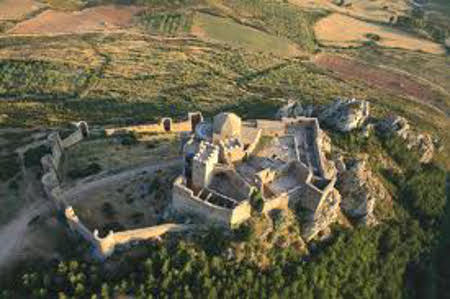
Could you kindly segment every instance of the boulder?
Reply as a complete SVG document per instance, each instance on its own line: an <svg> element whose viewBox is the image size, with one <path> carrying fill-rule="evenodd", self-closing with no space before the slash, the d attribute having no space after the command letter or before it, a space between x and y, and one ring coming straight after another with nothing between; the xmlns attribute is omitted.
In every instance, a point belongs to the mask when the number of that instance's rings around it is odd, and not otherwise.
<svg viewBox="0 0 450 299"><path fill-rule="evenodd" d="M360 220L367 225L372 225L377 223L374 213L375 204L379 201L391 203L392 201L392 197L383 185L378 177L375 176L370 169L366 160L364 159L354 161L347 166L347 170L341 172L338 176L337 187L342 197L340 205L343 212L349 217Z"/></svg>
<svg viewBox="0 0 450 299"><path fill-rule="evenodd" d="M358 128L361 128L369 117L370 110L369 107L369 102L362 100L350 99L337 99L335 102L322 108L318 114L318 117L321 122L332 128L341 132L348 132Z"/></svg>

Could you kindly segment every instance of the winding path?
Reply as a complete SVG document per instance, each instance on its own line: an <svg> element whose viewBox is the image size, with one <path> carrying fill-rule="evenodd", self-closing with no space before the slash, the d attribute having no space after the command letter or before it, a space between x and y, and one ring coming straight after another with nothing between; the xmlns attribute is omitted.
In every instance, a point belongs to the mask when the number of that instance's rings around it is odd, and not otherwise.
<svg viewBox="0 0 450 299"><path fill-rule="evenodd" d="M51 211L53 206L50 201L43 199L38 200L27 206L19 212L17 216L10 222L0 228L0 269L15 260L15 258L20 256L23 249L23 242L27 232L29 222L37 216ZM100 178L96 176L86 178L80 181L74 186L68 189L64 190L64 195L68 202L71 203L90 195L90 192L96 191L100 188L104 188L119 182L127 180L145 171L149 173L157 171L161 169L172 167L182 166L182 158L177 158L158 163L154 163L131 169L112 175Z"/></svg>

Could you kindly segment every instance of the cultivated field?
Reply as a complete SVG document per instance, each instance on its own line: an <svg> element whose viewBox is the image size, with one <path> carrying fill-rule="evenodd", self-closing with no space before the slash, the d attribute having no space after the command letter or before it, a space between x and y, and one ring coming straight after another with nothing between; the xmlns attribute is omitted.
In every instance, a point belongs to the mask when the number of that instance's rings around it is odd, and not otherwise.
<svg viewBox="0 0 450 299"><path fill-rule="evenodd" d="M4 20L13 21L20 20L24 18L28 15L38 10L45 6L41 3L33 0L0 0L0 21L6 21Z"/></svg>
<svg viewBox="0 0 450 299"><path fill-rule="evenodd" d="M444 114L450 114L450 107L449 102L437 102L436 99L439 99L439 93L427 85L417 81L407 74L397 72L391 69L387 69L369 65L359 61L335 55L323 54L315 57L314 61L318 66L329 70L345 80L361 80L367 85L382 89L388 92L392 92L399 95L406 95L429 104L436 108Z"/></svg>
<svg viewBox="0 0 450 299"><path fill-rule="evenodd" d="M360 46L370 41L375 42L380 46L394 48L399 48L416 51L421 51L434 54L445 54L445 50L443 46L428 40L418 38L398 30L382 25L374 24L362 21L342 14L335 13L318 21L315 26L316 36L320 44L325 46L344 47L351 47Z"/></svg>
<svg viewBox="0 0 450 299"><path fill-rule="evenodd" d="M82 33L96 31L106 31L115 30L130 26L133 20L133 16L143 9L142 8L131 6L97 6L97 7L85 9L79 12L67 12L48 10L29 20L19 23L8 32L11 34L50 34L73 33Z"/></svg>
<svg viewBox="0 0 450 299"><path fill-rule="evenodd" d="M210 39L249 49L250 50L272 53L283 56L297 56L302 53L295 44L286 39L276 37L250 27L241 25L228 18L222 18L202 13L197 13L194 18L192 33L197 36L204 39Z"/></svg>
<svg viewBox="0 0 450 299"><path fill-rule="evenodd" d="M351 5L344 5L340 6L333 4L333 1L325 0L289 0L289 2L305 9L326 9L332 11L337 12L357 18L371 21L388 23L393 21L397 16L405 15L410 9L407 0L380 0L376 1L356 0L351 1Z"/></svg>

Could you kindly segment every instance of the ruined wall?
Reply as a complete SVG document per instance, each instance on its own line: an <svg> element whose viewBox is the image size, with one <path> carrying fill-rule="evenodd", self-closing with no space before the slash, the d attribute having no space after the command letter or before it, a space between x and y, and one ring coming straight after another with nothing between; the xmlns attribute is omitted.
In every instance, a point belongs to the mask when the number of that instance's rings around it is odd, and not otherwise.
<svg viewBox="0 0 450 299"><path fill-rule="evenodd" d="M266 214L275 209L281 209L285 210L288 209L289 201L289 197L287 193L283 193L276 197L267 199L264 202L263 211L261 212L266 213Z"/></svg>
<svg viewBox="0 0 450 299"><path fill-rule="evenodd" d="M175 180L173 187L173 191L172 206L174 210L181 214L195 214L208 219L219 224L227 226L231 225L232 210L217 206L203 200L194 195L193 191L186 187L184 177L180 176Z"/></svg>
<svg viewBox="0 0 450 299"><path fill-rule="evenodd" d="M249 201L247 200L246 200L241 202L238 206L233 209L230 222L231 226L236 226L244 222L251 217L251 209L252 209Z"/></svg>
<svg viewBox="0 0 450 299"><path fill-rule="evenodd" d="M106 257L111 255L114 251L117 246L124 245L128 245L133 242L139 241L143 241L158 238L168 232L181 232L190 229L190 226L177 224L168 223L160 225L144 228L125 231L120 232L116 232L110 231L106 237L102 238L98 236L98 230L94 231L93 235L97 244L99 250L102 255Z"/></svg>
<svg viewBox="0 0 450 299"><path fill-rule="evenodd" d="M76 232L86 241L93 245L99 255L104 257L108 257L113 253L116 246L128 244L132 242L153 239L161 236L168 232L179 232L188 230L191 226L174 224L171 223L160 225L150 227L119 232L116 233L111 231L103 238L99 237L98 230L90 231L79 219L72 207L68 206L65 210L66 219L71 230Z"/></svg>
<svg viewBox="0 0 450 299"><path fill-rule="evenodd" d="M256 120L256 124L257 128L262 130L262 135L275 137L276 136L280 136L284 135L286 131L286 127L284 123L279 121L265 120Z"/></svg>
<svg viewBox="0 0 450 299"><path fill-rule="evenodd" d="M73 133L63 140L62 141L62 146L64 149L72 146L78 143L83 140L84 137L82 131L79 129Z"/></svg>
<svg viewBox="0 0 450 299"><path fill-rule="evenodd" d="M58 207L63 206L62 198L59 195L60 192L52 192L57 188L59 188L61 181L60 167L64 158L64 150L68 147L80 142L88 133L88 128L86 122L80 122L76 124L77 126L77 130L62 141L58 132L51 133L46 140L51 152L41 158L41 165L44 173L40 179L47 197L55 203Z"/></svg>
<svg viewBox="0 0 450 299"><path fill-rule="evenodd" d="M254 142L249 143L245 151L246 156L251 156L249 155L253 154L253 153L257 146L260 141L262 134L262 129L258 129L255 137L253 141Z"/></svg>
<svg viewBox="0 0 450 299"><path fill-rule="evenodd" d="M231 164L235 162L240 161L244 158L246 153L245 152L242 147L232 147L234 148L226 147L221 144L220 157L220 161L223 161L224 163Z"/></svg>
<svg viewBox="0 0 450 299"><path fill-rule="evenodd" d="M184 121L179 122L175 122L170 118L163 118L157 123L138 125L121 127L105 129L105 134L108 136L118 133L126 132L147 133L172 133L193 132L195 128L193 126L202 121L203 121L203 115L199 112L188 113L188 119Z"/></svg>
<svg viewBox="0 0 450 299"><path fill-rule="evenodd" d="M81 222L75 212L71 206L70 206L65 209L65 216L68 224L70 228L74 231L78 232L84 239L98 248L99 248L99 244L98 242L91 231Z"/></svg>

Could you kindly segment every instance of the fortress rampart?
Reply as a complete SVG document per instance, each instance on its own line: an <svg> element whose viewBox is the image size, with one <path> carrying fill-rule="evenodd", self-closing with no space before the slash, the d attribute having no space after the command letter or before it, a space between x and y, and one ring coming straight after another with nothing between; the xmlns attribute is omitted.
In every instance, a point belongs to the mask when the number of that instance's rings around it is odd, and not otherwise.
<svg viewBox="0 0 450 299"><path fill-rule="evenodd" d="M50 133L47 139L47 143L50 149L50 153L45 155L41 159L41 166L43 170L43 174L41 178L41 182L47 197L55 203L58 208L65 208L66 205L63 198L60 195L60 185L62 177L61 166L64 156L65 149L70 147L81 141L88 136L89 132L88 125L82 121L75 124L77 128L75 132L74 132L64 139L61 139L58 132Z"/></svg>
<svg viewBox="0 0 450 299"><path fill-rule="evenodd" d="M168 232L180 232L185 231L191 228L190 226L169 223L155 226L138 229L124 231L115 233L116 232L110 231L106 237L99 237L98 230L91 231L83 224L75 213L72 207L68 206L65 210L65 215L70 228L81 236L86 241L93 245L98 254L102 257L108 257L113 253L116 247L131 244L129 243L157 238Z"/></svg>
<svg viewBox="0 0 450 299"><path fill-rule="evenodd" d="M50 153L41 158L41 165L44 173L41 179L42 184L48 199L55 203L56 207L64 212L69 228L76 233L93 246L98 256L104 258L112 254L117 246L130 244L134 242L156 238L168 232L178 232L186 230L190 228L190 226L173 224L172 223L132 230L117 232L111 232L103 238L99 237L97 230L92 231L87 227L83 223L78 217L72 207L68 205L62 193L60 185L62 180L61 165L64 158L66 149L78 143L88 136L89 132L88 125L84 122L80 122L76 124L77 130L61 141L59 133L55 132L50 134L47 139L47 143L50 149Z"/></svg>
<svg viewBox="0 0 450 299"><path fill-rule="evenodd" d="M188 119L184 121L179 122L175 122L170 118L163 118L156 123L139 125L130 126L105 129L105 134L108 136L119 133L127 132L146 133L172 133L193 132L197 124L203 121L203 115L199 112L188 113Z"/></svg>

